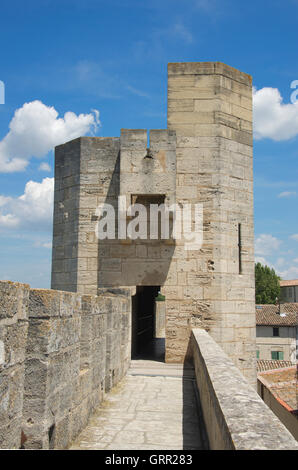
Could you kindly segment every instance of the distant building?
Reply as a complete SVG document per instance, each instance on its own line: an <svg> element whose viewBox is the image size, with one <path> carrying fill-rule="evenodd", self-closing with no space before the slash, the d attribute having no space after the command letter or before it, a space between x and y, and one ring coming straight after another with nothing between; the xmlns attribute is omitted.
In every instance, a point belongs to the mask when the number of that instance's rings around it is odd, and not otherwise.
<svg viewBox="0 0 298 470"><path fill-rule="evenodd" d="M281 293L281 298L283 302L298 303L298 280L282 280L280 281Z"/></svg>
<svg viewBox="0 0 298 470"><path fill-rule="evenodd" d="M257 359L260 361L290 361L292 364L296 364L297 355L298 333L298 303L287 303L280 306L274 305L256 305L256 331Z"/></svg>

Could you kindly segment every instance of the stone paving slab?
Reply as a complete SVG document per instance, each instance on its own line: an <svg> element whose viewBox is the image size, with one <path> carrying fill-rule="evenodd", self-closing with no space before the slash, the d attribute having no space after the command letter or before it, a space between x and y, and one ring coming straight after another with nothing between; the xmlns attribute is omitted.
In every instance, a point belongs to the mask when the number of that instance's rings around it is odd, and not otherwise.
<svg viewBox="0 0 298 470"><path fill-rule="evenodd" d="M194 370L192 366L186 366L182 364L170 364L162 362L146 360L132 360L129 371L130 375L158 376L177 377L181 377L188 378L186 377L194 378Z"/></svg>
<svg viewBox="0 0 298 470"><path fill-rule="evenodd" d="M136 368L134 363L123 381L109 393L99 409L91 418L88 425L71 446L70 450L99 450L103 449L116 450L179 450L204 449L201 436L195 391L195 386L191 369L184 377L182 373L183 368L156 364L146 368L146 364L139 364ZM158 375L151 375L154 369L159 371Z"/></svg>

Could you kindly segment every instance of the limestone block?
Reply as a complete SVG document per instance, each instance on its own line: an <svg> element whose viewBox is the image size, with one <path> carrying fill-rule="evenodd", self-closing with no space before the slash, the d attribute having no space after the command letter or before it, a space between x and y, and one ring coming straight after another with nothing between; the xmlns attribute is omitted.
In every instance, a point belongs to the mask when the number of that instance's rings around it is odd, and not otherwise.
<svg viewBox="0 0 298 470"><path fill-rule="evenodd" d="M182 298L186 299L186 300L190 298L191 299L203 299L203 289L202 287L194 286L187 286L183 288L183 296Z"/></svg>
<svg viewBox="0 0 298 470"><path fill-rule="evenodd" d="M19 321L12 324L3 325L2 327L0 324L0 337L2 356L2 360L0 364L0 370L9 368L17 364L23 364L25 358L25 354L27 342L28 323L24 321Z"/></svg>
<svg viewBox="0 0 298 470"><path fill-rule="evenodd" d="M169 102L169 108L177 111L178 112L190 112L194 111L194 109L196 101L195 101L191 98L187 99L172 99L170 104Z"/></svg>
<svg viewBox="0 0 298 470"><path fill-rule="evenodd" d="M121 129L121 148L146 149L147 147L147 130L145 129Z"/></svg>
<svg viewBox="0 0 298 470"><path fill-rule="evenodd" d="M0 320L3 318L11 318L17 315L17 319L27 319L27 308L28 298L29 286L25 284L15 283L8 281L0 281Z"/></svg>
<svg viewBox="0 0 298 470"><path fill-rule="evenodd" d="M24 284L14 283L7 281L1 281L0 284L0 448L18 449L21 444L21 427L23 407L24 381L24 365L27 341L28 321L28 304L29 286Z"/></svg>
<svg viewBox="0 0 298 470"><path fill-rule="evenodd" d="M20 432L20 422L22 415L23 403L23 399L24 365L22 364L1 372L0 391L0 419L1 425L9 425L10 421L15 420L15 424ZM1 441L0 439L1 447L2 445ZM20 441L20 434L19 439Z"/></svg>
<svg viewBox="0 0 298 470"><path fill-rule="evenodd" d="M30 397L30 400L37 398L41 399L45 399L47 391L47 378L49 366L49 361L37 359L28 359L26 362L26 376L25 385L24 389L26 397Z"/></svg>
<svg viewBox="0 0 298 470"><path fill-rule="evenodd" d="M97 286L98 273L97 270L93 270L95 271L81 271L78 276L78 281L82 287L82 285L87 285L95 287Z"/></svg>
<svg viewBox="0 0 298 470"><path fill-rule="evenodd" d="M45 317L43 318L54 317L60 317L60 292L51 290L41 289L31 289L29 297L29 317L32 318Z"/></svg>
<svg viewBox="0 0 298 470"><path fill-rule="evenodd" d="M194 259L188 260L178 259L177 262L177 272L196 272L197 268L196 260Z"/></svg>
<svg viewBox="0 0 298 470"><path fill-rule="evenodd" d="M20 447L20 434L21 432L19 422L19 418L16 418L11 420L6 424L2 425L2 423L1 422L0 429L0 447L3 449L8 449L12 450L21 448Z"/></svg>
<svg viewBox="0 0 298 470"><path fill-rule="evenodd" d="M172 111L168 120L168 125L174 127L176 123L182 124L212 124L216 122L214 112L176 112Z"/></svg>
<svg viewBox="0 0 298 470"><path fill-rule="evenodd" d="M103 259L100 263L100 269L104 271L121 271L121 259L119 258L110 258L106 259Z"/></svg>

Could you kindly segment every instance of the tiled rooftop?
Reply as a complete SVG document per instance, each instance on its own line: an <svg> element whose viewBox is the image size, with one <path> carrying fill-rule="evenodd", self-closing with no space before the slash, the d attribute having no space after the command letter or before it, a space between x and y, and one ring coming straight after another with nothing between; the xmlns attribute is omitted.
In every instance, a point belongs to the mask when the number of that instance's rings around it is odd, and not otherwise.
<svg viewBox="0 0 298 470"><path fill-rule="evenodd" d="M280 285L281 287L298 286L298 280L280 280Z"/></svg>
<svg viewBox="0 0 298 470"><path fill-rule="evenodd" d="M256 305L256 325L281 326L298 326L298 303L285 303L280 305L280 315L279 312L279 306L273 304L263 305Z"/></svg>
<svg viewBox="0 0 298 470"><path fill-rule="evenodd" d="M290 367L262 372L258 374L258 377L262 379L277 399L285 404L288 409L298 415L298 370L297 366Z"/></svg>
<svg viewBox="0 0 298 470"><path fill-rule="evenodd" d="M293 365L291 361L273 360L263 360L259 359L258 361L257 359L257 372L260 372L270 370L283 368L285 367L289 367Z"/></svg>

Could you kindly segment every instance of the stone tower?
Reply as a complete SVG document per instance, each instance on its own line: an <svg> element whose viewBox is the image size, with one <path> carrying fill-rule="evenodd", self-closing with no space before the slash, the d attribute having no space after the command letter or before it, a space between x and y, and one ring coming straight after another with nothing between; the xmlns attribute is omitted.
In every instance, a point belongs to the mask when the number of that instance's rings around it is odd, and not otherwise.
<svg viewBox="0 0 298 470"><path fill-rule="evenodd" d="M165 361L170 362L181 362L187 357L191 327L201 327L209 331L252 384L256 381L255 358L254 257L252 127L252 85L250 76L220 62L202 63L172 63L168 65L168 130L150 130L149 143L146 130L122 130L120 138L83 137L57 147L55 155L55 193L52 288L96 295L99 288L130 287L132 296L132 330L136 329L134 309L144 311L159 290L165 297L166 322L165 335ZM153 239L143 238L131 239L121 235L120 206L123 202L127 206L136 203L148 208L152 204L201 205L203 220L202 228L203 242L199 248L185 249L185 239L164 239L159 235ZM117 216L114 239L98 239L95 230L101 216L97 208L101 204L108 204L113 207ZM124 224L129 224L133 216L127 215Z"/></svg>

